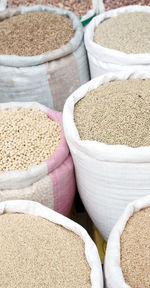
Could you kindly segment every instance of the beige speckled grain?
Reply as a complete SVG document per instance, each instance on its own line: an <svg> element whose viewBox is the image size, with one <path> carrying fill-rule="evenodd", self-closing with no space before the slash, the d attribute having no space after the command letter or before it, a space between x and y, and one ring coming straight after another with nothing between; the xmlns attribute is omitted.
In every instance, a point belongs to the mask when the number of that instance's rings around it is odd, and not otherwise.
<svg viewBox="0 0 150 288"><path fill-rule="evenodd" d="M150 79L143 80L141 79L129 79L131 80L116 81L105 83L93 90L89 92L75 105L74 118L81 140L93 140L112 145L119 144L133 147L146 146L150 146Z"/></svg>
<svg viewBox="0 0 150 288"><path fill-rule="evenodd" d="M97 28L95 29L94 40L96 43L107 48L118 50L127 53L150 53L150 41L149 37L150 33L150 13L135 12L133 13L124 13L112 18L106 20L99 24Z"/></svg>
<svg viewBox="0 0 150 288"><path fill-rule="evenodd" d="M0 217L0 245L1 249L0 258L1 267L0 272L0 287L6 288L7 287L12 288L16 287L23 288L71 288L91 288L90 274L91 270L86 260L84 244L83 240L76 234L62 227L40 217L21 214L5 214Z"/></svg>

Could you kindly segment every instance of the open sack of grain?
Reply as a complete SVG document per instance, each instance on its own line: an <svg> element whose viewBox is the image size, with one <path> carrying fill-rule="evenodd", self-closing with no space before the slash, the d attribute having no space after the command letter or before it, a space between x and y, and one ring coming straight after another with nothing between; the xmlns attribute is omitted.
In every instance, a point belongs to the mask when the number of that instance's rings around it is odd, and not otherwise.
<svg viewBox="0 0 150 288"><path fill-rule="evenodd" d="M28 0L4 0L5 4L5 8L11 8L21 6L21 5L26 6L36 5L38 4L42 5L55 6L53 7L61 8L73 11L80 19L83 26L87 25L96 14L100 14L99 13L104 11L104 5L102 0L96 1L98 0L76 0L78 1L70 0L62 0L64 1L58 0L36 0L32 1ZM2 3L2 9L4 9L4 3Z"/></svg>
<svg viewBox="0 0 150 288"><path fill-rule="evenodd" d="M96 246L84 228L78 224L48 208L36 202L16 200L12 201L7 201L0 203L0 243L1 249L0 260L1 264L0 275L0 286L12 288L17 287L44 288L48 287L55 288L66 288L70 287L81 288L103 288L103 278L101 265Z"/></svg>
<svg viewBox="0 0 150 288"><path fill-rule="evenodd" d="M58 111L62 111L65 100L75 89L89 80L89 73L87 59L83 38L83 28L78 18L73 12L61 9L37 5L29 7L21 7L10 9L0 12L0 92L0 102L19 101L35 101L54 109Z"/></svg>
<svg viewBox="0 0 150 288"><path fill-rule="evenodd" d="M61 113L51 110L44 106L37 103L16 103L8 103L0 104L0 180L0 201L15 199L24 199L37 201L67 216L71 208L75 192L75 184L73 164L72 160L64 135L62 124Z"/></svg>
<svg viewBox="0 0 150 288"><path fill-rule="evenodd" d="M148 196L137 200L129 204L120 218L112 230L108 240L105 259L105 270L106 288L149 288L150 286L150 196Z"/></svg>
<svg viewBox="0 0 150 288"><path fill-rule="evenodd" d="M132 5L130 6L124 7L108 11L94 18L91 22L87 27L85 33L85 43L88 54L88 57L90 66L91 78L93 78L105 73L111 72L126 71L134 71L143 69L148 72L150 72L150 44L149 40L150 14L150 6L144 6Z"/></svg>
<svg viewBox="0 0 150 288"><path fill-rule="evenodd" d="M121 72L114 74L109 73L96 78L85 84L72 94L67 100L64 107L63 116L63 123L65 135L74 161L78 190L85 207L92 220L106 241L110 232L117 220L128 203L134 200L150 193L150 100L150 74L143 72L137 72L133 73L127 72Z"/></svg>

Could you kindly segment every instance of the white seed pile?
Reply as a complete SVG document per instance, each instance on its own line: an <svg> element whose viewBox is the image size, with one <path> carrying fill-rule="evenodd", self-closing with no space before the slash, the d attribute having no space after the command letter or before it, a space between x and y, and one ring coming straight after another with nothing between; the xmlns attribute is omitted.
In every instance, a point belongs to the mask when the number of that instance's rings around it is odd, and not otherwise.
<svg viewBox="0 0 150 288"><path fill-rule="evenodd" d="M74 116L75 123L78 129L79 135L82 140L93 140L113 145L117 144L131 146L131 147L148 146L150 145L150 79L131 79L129 80L115 81L103 84L96 89L89 92L75 105Z"/></svg>
<svg viewBox="0 0 150 288"><path fill-rule="evenodd" d="M17 110L1 110L0 113L0 171L8 171L13 170L28 169L30 165L37 165L46 160L50 158L54 153L56 149L59 144L61 135L61 129L59 123L53 121L43 112L39 110L33 109L25 109L21 108Z"/></svg>
<svg viewBox="0 0 150 288"><path fill-rule="evenodd" d="M83 240L77 235L61 226L39 217L21 214L3 214L0 218L0 245L1 249L0 258L1 267L0 272L0 287L4 287L15 288L13 287L26 288L28 287L33 288L49 288L47 287L56 288L91 288L90 274L91 270L87 262L85 255L85 249Z"/></svg>
<svg viewBox="0 0 150 288"><path fill-rule="evenodd" d="M121 14L117 16L106 20L99 24L97 28L95 29L94 40L96 43L107 48L118 50L127 53L150 53L150 41L149 37L150 33L150 13L136 12L132 13L127 13Z"/></svg>
<svg viewBox="0 0 150 288"><path fill-rule="evenodd" d="M64 45L68 43L74 35L73 25L71 20L67 17L47 12L31 12L15 16L0 22L0 54L14 55L25 56L32 56L39 55L48 51L57 49Z"/></svg>
<svg viewBox="0 0 150 288"><path fill-rule="evenodd" d="M124 230L122 234L120 243L121 253L121 266L124 278L126 282L130 287L135 288L150 288L150 207L145 209L141 210L133 215L128 221Z"/></svg>

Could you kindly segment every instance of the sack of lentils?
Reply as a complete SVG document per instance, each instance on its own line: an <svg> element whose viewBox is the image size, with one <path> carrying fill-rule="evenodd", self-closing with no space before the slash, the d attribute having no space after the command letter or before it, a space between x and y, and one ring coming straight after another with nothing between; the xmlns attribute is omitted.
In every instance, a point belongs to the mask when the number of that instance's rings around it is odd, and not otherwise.
<svg viewBox="0 0 150 288"><path fill-rule="evenodd" d="M146 196L148 197L141 198L129 204L126 208L124 212L114 227L111 232L108 240L105 259L105 271L106 287L109 288L121 288L119 287L128 288L150 288L150 222L150 196Z"/></svg>
<svg viewBox="0 0 150 288"><path fill-rule="evenodd" d="M96 1L98 0L76 0L78 1L72 0L62 0L64 1L58 0L32 0L34 1L26 0L5 0L5 8L7 5L7 8L17 7L21 5L25 6L29 6L38 5L36 4L44 5L53 6L58 8L70 10L74 12L80 19L83 26L87 25L92 19L95 16L101 12L105 11L104 10L104 5L102 0Z"/></svg>
<svg viewBox="0 0 150 288"><path fill-rule="evenodd" d="M149 38L150 16L150 6L144 6L132 5L125 7L116 9L103 13L99 16L95 17L88 26L85 32L85 43L88 54L89 62L90 66L91 78L93 78L108 72L115 72L131 70L134 71L143 69L148 72L150 71L150 45Z"/></svg>
<svg viewBox="0 0 150 288"><path fill-rule="evenodd" d="M45 205L65 215L69 213L73 202L75 191L75 183L73 165L72 159L65 139L62 125L61 114L60 112L53 111L44 106L37 103L19 103L16 102L12 103L8 103L0 104L0 189L0 201L15 199L26 199L40 202Z"/></svg>
<svg viewBox="0 0 150 288"><path fill-rule="evenodd" d="M84 228L71 220L52 210L38 203L30 201L13 200L0 203L0 244L1 248L0 259L1 264L0 275L0 287L17 287L44 288L48 287L55 288L66 288L70 287L75 288L103 288L103 278L101 265L96 246Z"/></svg>
<svg viewBox="0 0 150 288"><path fill-rule="evenodd" d="M30 7L20 7L12 9L7 9L0 13L0 71L1 75L0 80L0 102L21 101L35 101L54 109L58 111L62 111L65 100L71 93L81 85L89 80L89 73L86 53L83 40L83 28L77 16L72 12L66 10L37 5Z"/></svg>
<svg viewBox="0 0 150 288"><path fill-rule="evenodd" d="M103 3L106 10L114 9L125 6L132 5L150 5L150 1L148 0L104 0Z"/></svg>
<svg viewBox="0 0 150 288"><path fill-rule="evenodd" d="M92 220L105 240L107 240L110 232L117 220L128 203L136 199L149 194L150 188L150 109L150 73L140 72L131 73L126 71L114 74L110 73L96 78L82 86L69 97L65 104L63 114L63 120L64 132L74 161L78 190L85 207Z"/></svg>

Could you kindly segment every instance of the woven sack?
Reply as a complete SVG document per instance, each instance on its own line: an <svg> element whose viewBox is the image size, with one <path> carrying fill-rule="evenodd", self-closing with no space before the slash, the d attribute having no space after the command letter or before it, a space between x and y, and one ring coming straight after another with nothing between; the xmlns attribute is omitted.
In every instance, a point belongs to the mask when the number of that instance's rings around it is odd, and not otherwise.
<svg viewBox="0 0 150 288"><path fill-rule="evenodd" d="M0 102L4 102L17 101L22 102L31 101L40 103L58 111L62 111L65 101L69 95L81 85L85 83L89 80L89 72L86 53L83 38L83 29L79 19L73 12L66 10L56 8L52 8L47 6L38 5L36 6L26 7L22 6L15 8L6 9L0 13L0 21L13 16L29 12L40 11L45 11L69 17L71 19L75 33L73 38L65 45L55 50L44 53L40 55L34 56L0 55L0 75L1 73L0 82Z"/></svg>
<svg viewBox="0 0 150 288"><path fill-rule="evenodd" d="M121 71L129 71L144 70L150 73L150 53L140 54L127 54L123 52L112 49L106 48L98 44L93 41L94 33L97 26L102 22L109 18L115 17L120 14L124 13L137 12L143 12L150 13L150 7L148 6L131 5L125 7L114 9L103 13L94 18L87 27L85 33L85 45L87 50L90 68L91 78L94 78L103 74L111 72L115 73Z"/></svg>
<svg viewBox="0 0 150 288"><path fill-rule="evenodd" d="M37 103L20 103L14 102L16 103L8 103L0 104L0 110L8 109L16 109L21 107L25 109L31 108L34 109L39 109L45 113L46 113L48 117L57 122L61 125L61 141L52 157L46 161L38 165L34 166L30 166L27 171L25 170L19 170L3 172L0 173L0 201L15 199L26 199L30 200L37 201L62 214L67 215L70 211L73 202L75 191L75 182L73 164L71 156L64 136L61 117L61 113L59 112L53 111L44 106Z"/></svg>
<svg viewBox="0 0 150 288"><path fill-rule="evenodd" d="M127 284L124 279L121 267L120 266L120 239L121 235L123 232L127 222L132 215L136 212L140 211L142 209L150 207L150 194L149 196L138 199L128 205L119 219L114 227L111 232L108 240L107 245L105 260L104 267L105 265L105 270L106 288L133 288ZM144 284L143 282L143 286L144 288Z"/></svg>
<svg viewBox="0 0 150 288"><path fill-rule="evenodd" d="M133 148L123 145L109 145L95 141L81 140L74 121L74 108L75 104L86 95L88 91L92 90L98 87L102 84L114 80L125 80L131 78L150 78L150 73L141 72L131 73L127 71L114 74L110 73L96 78L82 86L69 97L65 104L63 114L63 123L65 135L74 161L77 185L81 198L87 211L93 222L98 229L105 240L107 240L110 232L115 223L122 213L128 203L136 199L150 194L150 146L145 147Z"/></svg>

